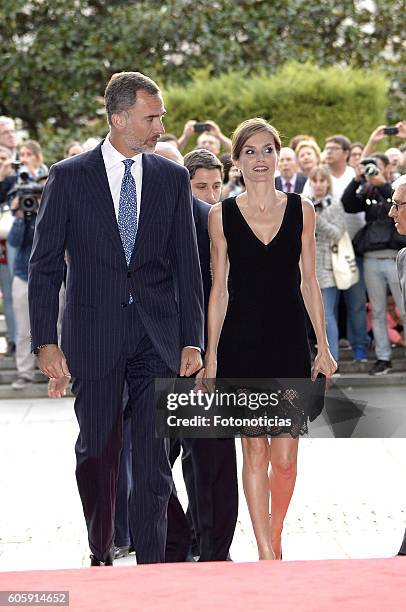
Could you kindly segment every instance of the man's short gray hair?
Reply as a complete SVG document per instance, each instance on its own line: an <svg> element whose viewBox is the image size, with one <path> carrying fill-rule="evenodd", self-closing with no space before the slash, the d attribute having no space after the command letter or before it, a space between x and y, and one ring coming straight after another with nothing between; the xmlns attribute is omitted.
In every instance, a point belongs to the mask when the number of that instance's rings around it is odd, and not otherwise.
<svg viewBox="0 0 406 612"><path fill-rule="evenodd" d="M106 88L104 99L108 122L111 126L112 115L118 113L129 110L135 104L138 91L142 90L151 95L157 95L160 91L158 86L153 80L139 72L122 72L113 74Z"/></svg>
<svg viewBox="0 0 406 612"><path fill-rule="evenodd" d="M394 191L400 187L406 185L406 174L399 176L392 184L392 187L393 191Z"/></svg>

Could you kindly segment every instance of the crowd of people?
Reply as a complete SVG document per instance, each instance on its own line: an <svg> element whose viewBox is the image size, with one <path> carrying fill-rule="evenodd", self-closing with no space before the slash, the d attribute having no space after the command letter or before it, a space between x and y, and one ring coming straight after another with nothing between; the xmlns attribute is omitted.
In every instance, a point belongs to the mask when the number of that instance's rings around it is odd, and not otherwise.
<svg viewBox="0 0 406 612"><path fill-rule="evenodd" d="M8 213L3 236L2 285L8 334L8 354L15 352L18 376L12 387L17 391L33 381L36 354L41 371L49 377L49 397L62 397L71 378L79 429L76 476L88 532L92 566L109 565L135 547L138 563L227 560L239 509L234 438L230 437L156 437L155 418L155 379L168 379L173 389L177 378L196 377L196 383L239 378L238 395L250 396L252 379L297 379L315 381L338 372L340 331L337 317L340 291L346 308L345 334L356 361L366 361L371 342L369 320L377 359L369 374L380 375L390 372L392 339L404 346L405 310L396 269L396 256L406 243L403 224L405 148L375 153L376 144L389 132L386 126L375 129L365 147L339 134L327 137L322 150L310 134L296 136L283 148L277 129L261 118L248 119L237 126L231 141L214 121L188 121L180 138L163 132L164 101L158 86L141 73L120 73L112 76L104 94L109 133L104 140L68 144L64 160L52 166L48 179L39 143L27 140L18 144L13 119L0 117L2 215ZM281 406L291 418L241 429L244 490L261 560L282 560L282 529L296 481L298 438L307 432L308 418L297 389L288 385L281 394ZM190 511L186 517L176 496L170 468L181 450ZM406 121L389 130L406 140ZM193 134L199 134L196 147L183 156ZM313 364L308 341L314 348ZM388 300L391 335L388 329Z"/></svg>
<svg viewBox="0 0 406 612"><path fill-rule="evenodd" d="M398 285L395 263L396 253L405 243L385 218L390 207L391 183L406 171L406 144L377 152L380 142L386 135L385 126L380 126L372 132L367 143L353 142L343 135L333 135L326 139L322 149L311 134L297 135L280 151L275 181L276 190L301 193L313 201L317 215L316 231L317 277L322 291L329 342L333 356L339 362L339 346L352 349L354 362L367 362L369 349L373 349L376 359L369 371L370 376L390 373L392 346L405 346L405 314ZM19 141L13 118L0 117L0 287L7 330L6 356L16 358L17 376L12 385L17 392L33 382L35 371L35 360L31 353L28 308L28 266L34 233L37 210L23 211L16 186L22 173L26 180L44 184L48 174L40 144L33 140ZM193 195L210 205L242 193L245 189L243 176L231 158L231 141L211 119L201 123L188 119L180 137L170 134L161 135L156 153L167 157L180 164L184 164L183 152L195 134L197 141L190 163L190 177ZM332 254L346 232L353 242L358 276L357 282L342 291L335 281ZM67 144L63 157L68 158L91 149L99 143L99 138L90 138L82 143L75 141ZM387 323L389 304L393 304L396 324L390 328ZM406 122L402 121L396 125L398 138L406 139ZM309 322L309 342L314 345L315 339ZM61 295L61 313L63 309L63 289Z"/></svg>

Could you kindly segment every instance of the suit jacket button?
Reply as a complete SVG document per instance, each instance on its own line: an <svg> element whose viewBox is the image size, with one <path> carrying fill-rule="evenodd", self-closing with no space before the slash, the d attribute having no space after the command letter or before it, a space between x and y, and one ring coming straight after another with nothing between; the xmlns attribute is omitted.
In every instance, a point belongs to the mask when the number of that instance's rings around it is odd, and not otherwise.
<svg viewBox="0 0 406 612"><path fill-rule="evenodd" d="M121 304L122 308L123 308L127 307L127 303L126 302L122 302Z"/></svg>

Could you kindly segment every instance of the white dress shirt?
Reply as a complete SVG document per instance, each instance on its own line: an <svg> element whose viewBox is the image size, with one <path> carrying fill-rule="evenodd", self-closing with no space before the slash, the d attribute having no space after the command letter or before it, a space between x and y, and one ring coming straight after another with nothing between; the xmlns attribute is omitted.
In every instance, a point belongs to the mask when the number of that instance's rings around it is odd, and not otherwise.
<svg viewBox="0 0 406 612"><path fill-rule="evenodd" d="M290 192L293 192L294 190L295 185L296 181L297 173L294 173L290 179L285 179L282 175L280 176L282 183L282 191L286 192L286 187L287 183L290 183Z"/></svg>
<svg viewBox="0 0 406 612"><path fill-rule="evenodd" d="M123 155L111 144L108 134L101 147L102 155L106 170L109 185L115 209L116 219L118 219L119 201L122 181L124 176L125 167L122 161L127 158ZM134 163L131 167L131 172L136 184L137 204L137 219L139 220L141 204L142 182L142 176L143 172L142 163L142 154L138 154L133 157ZM189 348L194 348L201 352L200 347L186 347Z"/></svg>
<svg viewBox="0 0 406 612"><path fill-rule="evenodd" d="M123 160L128 159L123 155L111 144L109 135L108 134L101 147L103 159L106 169L107 177L114 205L116 217L118 220L119 201L122 181L124 176L125 168ZM142 154L138 154L131 158L134 162L131 167L131 173L135 180L137 199L137 219L139 220L141 204L142 180Z"/></svg>

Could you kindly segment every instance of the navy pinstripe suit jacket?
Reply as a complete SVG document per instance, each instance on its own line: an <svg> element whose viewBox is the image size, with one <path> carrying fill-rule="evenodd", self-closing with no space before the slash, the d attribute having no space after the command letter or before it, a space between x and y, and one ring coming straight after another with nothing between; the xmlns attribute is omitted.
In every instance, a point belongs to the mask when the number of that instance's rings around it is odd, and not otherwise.
<svg viewBox="0 0 406 612"><path fill-rule="evenodd" d="M71 374L76 377L95 379L101 378L113 368L123 350L128 323L127 306L130 290L145 329L161 357L171 369L178 372L181 348L185 346L203 346L203 300L202 283L192 211L190 183L187 171L181 166L157 155L143 155L142 200L137 237L131 261L127 268L100 145L93 150L52 165L38 215L29 270L29 299L32 347L57 342L58 293L62 281L65 250L68 258L66 301L62 331L61 347L65 354Z"/></svg>

